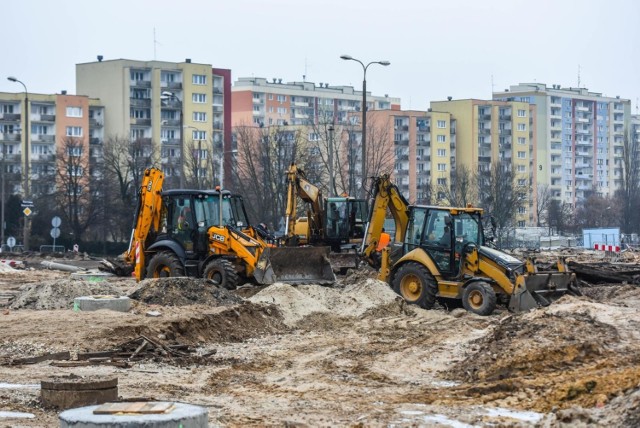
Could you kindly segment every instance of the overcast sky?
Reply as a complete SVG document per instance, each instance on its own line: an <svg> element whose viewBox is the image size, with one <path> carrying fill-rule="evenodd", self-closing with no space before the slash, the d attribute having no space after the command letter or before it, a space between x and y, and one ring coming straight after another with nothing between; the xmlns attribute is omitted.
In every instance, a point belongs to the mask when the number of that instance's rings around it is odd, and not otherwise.
<svg viewBox="0 0 640 428"><path fill-rule="evenodd" d="M640 1L632 0L446 0L330 0L318 1L296 0L111 0L102 2L82 0L22 0L2 3L3 55L0 92L22 92L21 86L6 80L5 76L15 76L27 85L29 92L44 93L75 92L75 63L95 61L98 54L110 59L159 60L177 62L190 58L195 62L231 69L233 78L252 76L297 81L305 80L361 88L363 73L359 64L339 59L340 54L348 54L365 62L383 60L392 62L388 67L373 65L367 71L367 87L374 94L401 97L403 109L427 109L430 101L454 98L490 98L492 89L501 90L519 82L538 82L575 87L579 85L607 95L631 99L634 114L640 93Z"/></svg>

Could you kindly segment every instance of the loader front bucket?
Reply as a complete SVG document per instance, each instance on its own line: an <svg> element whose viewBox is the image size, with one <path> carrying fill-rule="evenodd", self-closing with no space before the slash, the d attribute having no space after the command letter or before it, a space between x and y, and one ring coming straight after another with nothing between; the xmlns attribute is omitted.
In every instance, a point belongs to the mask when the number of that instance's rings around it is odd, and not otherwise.
<svg viewBox="0 0 640 428"><path fill-rule="evenodd" d="M567 294L576 295L582 295L577 285L576 277L574 273L552 271L554 272L538 272L527 274L520 276L516 282L516 286L509 302L509 310L515 312L524 311L538 307L550 305L554 301Z"/></svg>
<svg viewBox="0 0 640 428"><path fill-rule="evenodd" d="M281 282L292 284L315 284L326 285L333 284L336 279L329 260L330 247L266 247L260 257L254 271L254 277L259 284L266 285Z"/></svg>

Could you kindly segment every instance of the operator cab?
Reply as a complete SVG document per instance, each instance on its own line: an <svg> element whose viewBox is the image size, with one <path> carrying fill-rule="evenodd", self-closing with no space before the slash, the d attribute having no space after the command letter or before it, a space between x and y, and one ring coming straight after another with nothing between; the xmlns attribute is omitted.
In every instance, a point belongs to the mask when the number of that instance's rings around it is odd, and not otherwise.
<svg viewBox="0 0 640 428"><path fill-rule="evenodd" d="M249 224L242 198L238 195L233 195L228 191L222 190L222 211L220 207L220 192L211 190L169 190L162 193L166 213L163 217L163 224L161 228L173 239L181 244L187 253L208 251L209 245L209 239L208 232L210 227L230 227L242 230L248 228ZM219 220L222 212L222 222Z"/></svg>
<svg viewBox="0 0 640 428"><path fill-rule="evenodd" d="M481 210L434 207L428 206L412 206L410 212L409 221L403 250L405 254L417 248L423 249L437 265L438 269L443 276L449 278L457 276L460 271L460 265L465 247L472 244L479 248L483 242L482 229L480 223Z"/></svg>
<svg viewBox="0 0 640 428"><path fill-rule="evenodd" d="M332 197L327 198L326 213L325 235L328 242L334 250L339 249L341 244L349 244L350 240L363 239L368 214L367 201L348 197Z"/></svg>

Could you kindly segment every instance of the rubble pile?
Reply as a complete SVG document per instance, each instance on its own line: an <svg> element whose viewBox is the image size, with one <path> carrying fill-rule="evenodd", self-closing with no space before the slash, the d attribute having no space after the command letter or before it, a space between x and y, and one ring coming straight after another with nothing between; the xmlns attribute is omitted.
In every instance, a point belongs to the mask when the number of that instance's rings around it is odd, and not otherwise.
<svg viewBox="0 0 640 428"><path fill-rule="evenodd" d="M118 296L121 294L118 288L107 282L95 282L76 279L60 279L24 285L11 304L11 309L36 309L40 310L63 309L69 309L73 307L74 298L93 295L109 295Z"/></svg>
<svg viewBox="0 0 640 428"><path fill-rule="evenodd" d="M143 280L135 290L129 294L129 298L148 304L168 306L181 306L197 304L212 306L219 306L236 304L242 302L243 299L230 293L228 290L218 286L213 281L204 279L183 277L176 277L174 278L164 278Z"/></svg>

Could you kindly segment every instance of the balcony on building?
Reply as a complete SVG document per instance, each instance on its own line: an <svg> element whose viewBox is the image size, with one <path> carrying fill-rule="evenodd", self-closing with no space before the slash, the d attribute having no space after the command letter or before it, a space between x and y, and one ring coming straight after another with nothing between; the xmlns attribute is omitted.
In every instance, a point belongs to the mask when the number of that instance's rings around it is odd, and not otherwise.
<svg viewBox="0 0 640 428"><path fill-rule="evenodd" d="M499 130L499 134L503 136L511 136L512 132L512 130L510 129L504 128L506 129L501 129Z"/></svg>
<svg viewBox="0 0 640 428"><path fill-rule="evenodd" d="M31 114L31 121L34 122L55 122L55 114Z"/></svg>
<svg viewBox="0 0 640 428"><path fill-rule="evenodd" d="M151 99L149 98L130 98L130 105L133 107L150 107L151 105Z"/></svg>
<svg viewBox="0 0 640 428"><path fill-rule="evenodd" d="M512 117L512 115L510 114L500 114L499 117L499 121L511 121Z"/></svg>
<svg viewBox="0 0 640 428"><path fill-rule="evenodd" d="M46 142L55 142L55 135L51 134L31 134L31 138L33 141Z"/></svg>
<svg viewBox="0 0 640 428"><path fill-rule="evenodd" d="M89 123L90 127L97 128L99 128L103 126L103 124L102 120L99 120L95 118L89 118Z"/></svg>
<svg viewBox="0 0 640 428"><path fill-rule="evenodd" d="M6 121L20 121L21 119L21 114L19 113L0 113L0 119Z"/></svg>
<svg viewBox="0 0 640 428"><path fill-rule="evenodd" d="M98 145L102 144L103 141L102 138L96 137L91 137L89 140L90 144L93 145Z"/></svg>
<svg viewBox="0 0 640 428"><path fill-rule="evenodd" d="M253 104L264 104L264 100L263 98L254 96L252 100Z"/></svg>
<svg viewBox="0 0 640 428"><path fill-rule="evenodd" d="M151 81L149 80L132 80L130 81L130 85L131 87L142 88L150 88L151 86Z"/></svg>
<svg viewBox="0 0 640 428"><path fill-rule="evenodd" d="M491 156L479 156L478 159L479 162L482 163L490 163L491 161Z"/></svg>
<svg viewBox="0 0 640 428"><path fill-rule="evenodd" d="M223 92L223 91L222 87L218 86L213 86L213 93L218 94L222 94Z"/></svg>
<svg viewBox="0 0 640 428"><path fill-rule="evenodd" d="M478 114L478 121L491 121L491 114L486 114L482 113L484 114Z"/></svg>
<svg viewBox="0 0 640 428"><path fill-rule="evenodd" d="M21 141L21 134L19 133L0 133L0 138L2 141L9 142Z"/></svg>
<svg viewBox="0 0 640 428"><path fill-rule="evenodd" d="M491 135L491 129L489 128L482 128L478 130L478 134L483 135Z"/></svg>
<svg viewBox="0 0 640 428"><path fill-rule="evenodd" d="M132 118L131 120L131 124L137 125L140 126L151 126L151 119L149 118Z"/></svg>

